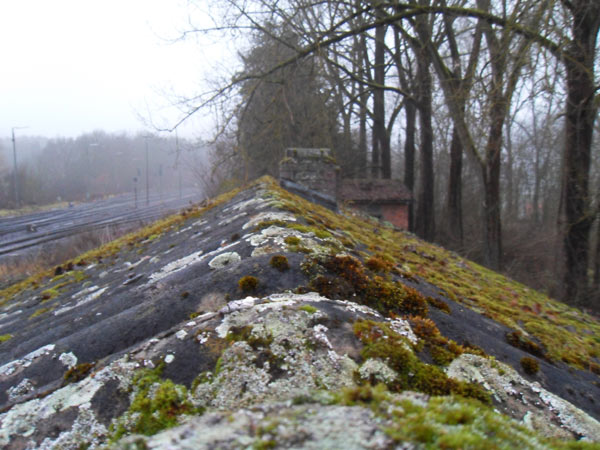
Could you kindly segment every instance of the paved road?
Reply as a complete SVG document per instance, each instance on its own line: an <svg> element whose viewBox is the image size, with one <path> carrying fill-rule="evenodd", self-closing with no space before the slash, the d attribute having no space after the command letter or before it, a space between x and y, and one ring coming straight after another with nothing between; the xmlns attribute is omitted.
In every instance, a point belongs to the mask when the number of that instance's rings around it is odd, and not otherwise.
<svg viewBox="0 0 600 450"><path fill-rule="evenodd" d="M82 233L100 229L110 226L134 226L140 223L145 223L167 215L202 199L197 190L193 189L184 189L180 198L178 191L161 194L151 193L148 207L144 196L138 199L137 209L133 194L125 194L102 200L78 204L71 207L56 209L0 219L0 261L4 258L22 256L44 244L56 241Z"/></svg>

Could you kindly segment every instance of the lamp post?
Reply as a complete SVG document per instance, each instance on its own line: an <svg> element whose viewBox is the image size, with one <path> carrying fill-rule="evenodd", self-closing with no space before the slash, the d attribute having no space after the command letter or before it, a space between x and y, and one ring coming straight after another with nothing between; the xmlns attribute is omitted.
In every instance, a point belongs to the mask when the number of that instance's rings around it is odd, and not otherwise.
<svg viewBox="0 0 600 450"><path fill-rule="evenodd" d="M17 165L16 148L15 129L24 129L29 127L20 126L22 127L12 127L12 134L13 156L13 161L14 165L13 172L13 181L14 185L15 201L16 209L20 208L20 203L18 186Z"/></svg>

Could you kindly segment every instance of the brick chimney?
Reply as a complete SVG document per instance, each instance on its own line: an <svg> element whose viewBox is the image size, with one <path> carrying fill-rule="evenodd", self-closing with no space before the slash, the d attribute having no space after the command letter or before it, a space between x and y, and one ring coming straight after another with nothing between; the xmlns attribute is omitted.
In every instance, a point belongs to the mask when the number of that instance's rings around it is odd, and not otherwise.
<svg viewBox="0 0 600 450"><path fill-rule="evenodd" d="M305 187L336 199L339 186L339 178L340 170L333 157L330 149L324 148L289 148L285 150L285 158L280 162L279 169L279 176L280 180L292 181Z"/></svg>

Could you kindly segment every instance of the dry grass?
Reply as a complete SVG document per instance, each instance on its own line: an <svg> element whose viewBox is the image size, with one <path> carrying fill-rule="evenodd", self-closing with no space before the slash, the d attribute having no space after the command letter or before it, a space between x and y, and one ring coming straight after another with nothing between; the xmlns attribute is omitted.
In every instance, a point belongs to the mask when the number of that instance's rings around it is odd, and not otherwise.
<svg viewBox="0 0 600 450"><path fill-rule="evenodd" d="M119 227L109 226L101 229L83 233L48 244L37 250L22 256L4 259L0 264L0 289L22 280L33 275L64 263L69 260L74 258L82 253L105 244L127 233L142 227L144 223L140 223L136 226Z"/></svg>

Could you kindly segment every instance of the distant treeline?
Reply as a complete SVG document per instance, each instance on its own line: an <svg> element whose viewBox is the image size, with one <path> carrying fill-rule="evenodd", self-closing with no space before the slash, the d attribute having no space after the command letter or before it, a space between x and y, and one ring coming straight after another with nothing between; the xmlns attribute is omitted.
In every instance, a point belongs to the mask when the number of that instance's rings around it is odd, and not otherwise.
<svg viewBox="0 0 600 450"><path fill-rule="evenodd" d="M170 137L116 134L97 131L74 138L48 138L17 137L17 185L20 205L40 205L61 201L81 201L118 193L133 192L135 184L140 189L145 189L146 177L146 145L148 149L148 180L151 190L170 190L202 184L197 178L206 158L206 144ZM0 155L0 209L14 209L16 205L12 143L7 139L2 141L2 151Z"/></svg>

